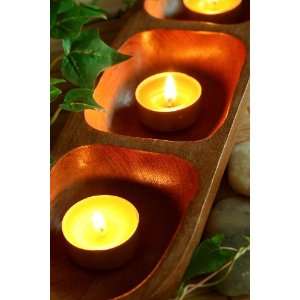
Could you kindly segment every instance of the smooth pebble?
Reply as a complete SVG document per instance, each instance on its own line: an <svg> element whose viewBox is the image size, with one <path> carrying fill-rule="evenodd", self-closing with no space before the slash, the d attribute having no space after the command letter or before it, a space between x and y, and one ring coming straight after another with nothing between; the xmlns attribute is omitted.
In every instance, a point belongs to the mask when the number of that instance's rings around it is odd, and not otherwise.
<svg viewBox="0 0 300 300"><path fill-rule="evenodd" d="M244 236L250 236L250 203L243 197L229 197L231 198L226 198L216 203L209 217L205 232L206 237L209 237L218 233L224 234L225 238L223 244L225 246L238 248L247 243ZM250 253L246 252L237 262L234 266L232 271L226 279L220 284L216 288L217 291L224 295L233 297L234 296L248 295L250 292Z"/></svg>
<svg viewBox="0 0 300 300"><path fill-rule="evenodd" d="M228 166L228 180L233 190L234 190L238 193L247 196L251 195L250 194L250 141L238 144L234 147Z"/></svg>

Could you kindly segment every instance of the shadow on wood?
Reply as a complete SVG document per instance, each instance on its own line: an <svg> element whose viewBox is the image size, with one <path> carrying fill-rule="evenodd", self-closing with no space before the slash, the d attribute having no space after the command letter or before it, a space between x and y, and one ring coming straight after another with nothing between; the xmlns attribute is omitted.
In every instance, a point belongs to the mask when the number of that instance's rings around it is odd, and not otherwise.
<svg viewBox="0 0 300 300"><path fill-rule="evenodd" d="M199 188L198 174L189 163L175 156L101 145L91 145L77 148L67 154L56 163L51 172L51 299L77 300L81 299L90 300L98 300L111 299L129 291L150 276L159 276L159 269L154 270L162 259L176 232L180 235L179 226L191 201L195 196ZM71 261L67 253L61 230L61 221L66 211L75 203L86 197L100 194L112 194L125 198L135 205L140 215L140 237L137 254L129 263L118 269L107 271L90 271L80 268Z"/></svg>
<svg viewBox="0 0 300 300"><path fill-rule="evenodd" d="M246 56L246 50L244 45L240 40L230 35L221 33L158 29L136 34L130 38L121 46L120 51L133 57L129 60L106 71L95 90L94 96L97 102L105 108L105 112L100 112L89 110L85 111L85 119L90 126L98 130L130 136L174 140L199 140L210 136L221 127L227 116ZM192 76L201 83L203 91L198 118L194 125L184 130L170 133L161 133L149 130L139 121L134 93L137 86L142 80L151 75L166 71L173 71L182 72Z"/></svg>

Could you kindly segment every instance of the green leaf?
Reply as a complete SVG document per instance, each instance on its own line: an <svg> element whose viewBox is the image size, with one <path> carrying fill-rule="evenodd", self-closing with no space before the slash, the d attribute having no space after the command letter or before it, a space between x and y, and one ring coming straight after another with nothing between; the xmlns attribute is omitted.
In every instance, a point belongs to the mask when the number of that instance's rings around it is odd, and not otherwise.
<svg viewBox="0 0 300 300"><path fill-rule="evenodd" d="M201 242L194 252L189 266L184 276L184 283L194 278L204 274L211 273L216 271L226 263L231 260L234 256L235 252L231 250L224 249L220 248L224 237L223 235L216 235L211 238Z"/></svg>
<svg viewBox="0 0 300 300"><path fill-rule="evenodd" d="M70 39L64 39L62 45L64 52L65 55L69 55L69 54L71 50L71 43L72 43Z"/></svg>
<svg viewBox="0 0 300 300"><path fill-rule="evenodd" d="M55 36L60 34L55 31L58 31L56 21L57 23L58 19L61 19L62 15L63 14L71 10L75 7L75 2L74 4L73 0L51 0L50 3L50 21L51 37L55 37ZM60 18L59 16L60 14Z"/></svg>
<svg viewBox="0 0 300 300"><path fill-rule="evenodd" d="M75 4L73 0L55 0L50 2L54 2L57 6L57 11L58 13L62 13L66 12L71 9L75 6Z"/></svg>
<svg viewBox="0 0 300 300"><path fill-rule="evenodd" d="M80 15L80 10L78 6L74 6L69 10L63 13L57 15L55 24L52 23L51 31L50 34L52 38L59 38L57 39L69 38L74 37L78 35L83 25L88 22L89 18Z"/></svg>
<svg viewBox="0 0 300 300"><path fill-rule="evenodd" d="M62 91L54 85L65 82L65 80L63 79L51 78L50 81L50 102L53 102L62 92Z"/></svg>
<svg viewBox="0 0 300 300"><path fill-rule="evenodd" d="M123 61L129 58L129 56L121 54L104 43L100 38L97 30L96 29L82 31L78 37L70 41L71 46L67 48L67 53L62 60L61 69L63 76L69 81L75 85L81 87L92 88L98 75L106 68Z"/></svg>
<svg viewBox="0 0 300 300"><path fill-rule="evenodd" d="M106 19L106 16L103 10L98 7L90 5L85 5L83 4L77 5L71 0L66 0L56 1L52 0L50 4L50 34L52 38L64 39L67 38L73 38L77 36L80 32L83 25L94 19L99 18Z"/></svg>
<svg viewBox="0 0 300 300"><path fill-rule="evenodd" d="M57 18L57 13L58 15L57 8L53 2L52 0L50 3L50 29L52 29L55 25Z"/></svg>
<svg viewBox="0 0 300 300"><path fill-rule="evenodd" d="M89 4L83 4L83 2L80 6L81 12L81 16L83 16L91 18L95 17L96 18L101 18L107 20L106 12L102 9L95 5Z"/></svg>
<svg viewBox="0 0 300 300"><path fill-rule="evenodd" d="M99 110L103 108L97 104L93 98L93 92L91 89L83 88L76 88L71 90L66 94L63 102L60 106L62 109L73 112L80 112L86 109L90 109Z"/></svg>
<svg viewBox="0 0 300 300"><path fill-rule="evenodd" d="M57 84L67 82L63 79L54 78L50 78L50 84L52 85L56 85Z"/></svg>
<svg viewBox="0 0 300 300"><path fill-rule="evenodd" d="M59 88L52 86L50 88L50 101L53 102L62 92Z"/></svg>

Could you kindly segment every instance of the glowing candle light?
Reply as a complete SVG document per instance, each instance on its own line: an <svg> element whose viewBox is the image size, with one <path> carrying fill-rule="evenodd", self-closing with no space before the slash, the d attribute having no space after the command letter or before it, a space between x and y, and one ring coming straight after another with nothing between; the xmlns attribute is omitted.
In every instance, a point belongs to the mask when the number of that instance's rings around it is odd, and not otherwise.
<svg viewBox="0 0 300 300"><path fill-rule="evenodd" d="M199 82L195 79L187 74L176 72L164 72L148 77L138 85L135 93L140 117L141 121L148 127L157 131L167 132L186 128L193 124L197 117L200 97L202 92L202 88Z"/></svg>
<svg viewBox="0 0 300 300"><path fill-rule="evenodd" d="M242 0L183 0L184 5L190 10L196 13L208 15L216 15L228 12L233 10L237 8L241 4Z"/></svg>
<svg viewBox="0 0 300 300"><path fill-rule="evenodd" d="M105 221L101 213L95 212L94 214L93 212L92 219L93 225L98 231L102 233L105 232L105 228L106 226Z"/></svg>
<svg viewBox="0 0 300 300"><path fill-rule="evenodd" d="M107 269L119 266L129 259L132 254L134 246L131 241L135 241L134 236L137 230L139 222L139 215L136 209L131 203L124 199L116 196L108 195L101 195L86 198L74 204L65 214L62 223L62 232L68 244L72 256L80 265L96 269L99 268Z"/></svg>
<svg viewBox="0 0 300 300"><path fill-rule="evenodd" d="M164 92L165 99L167 99L168 107L172 107L174 105L174 101L176 98L176 88L175 83L173 77L174 76L168 75L166 79L166 82Z"/></svg>

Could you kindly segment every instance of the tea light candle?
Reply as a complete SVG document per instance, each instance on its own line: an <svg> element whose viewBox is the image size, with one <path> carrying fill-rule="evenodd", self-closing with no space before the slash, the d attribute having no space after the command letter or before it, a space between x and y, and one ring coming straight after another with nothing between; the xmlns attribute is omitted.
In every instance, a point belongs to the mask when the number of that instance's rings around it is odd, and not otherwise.
<svg viewBox="0 0 300 300"><path fill-rule="evenodd" d="M183 0L184 5L190 10L196 13L208 15L215 15L225 13L231 11L235 9L241 4L242 0Z"/></svg>
<svg viewBox="0 0 300 300"><path fill-rule="evenodd" d="M187 74L176 72L164 72L149 77L140 83L137 88L135 94L139 113L141 121L148 127L156 131L167 132L186 128L194 123L197 117L202 88L199 82L195 79Z"/></svg>
<svg viewBox="0 0 300 300"><path fill-rule="evenodd" d="M139 221L139 215L137 209L128 201L122 198L111 195L102 195L98 196L92 196L84 199L74 204L65 214L62 221L62 231L70 251L70 253L75 262L84 267L95 269L109 269L118 267L130 259L134 252L137 238L136 237Z"/></svg>

